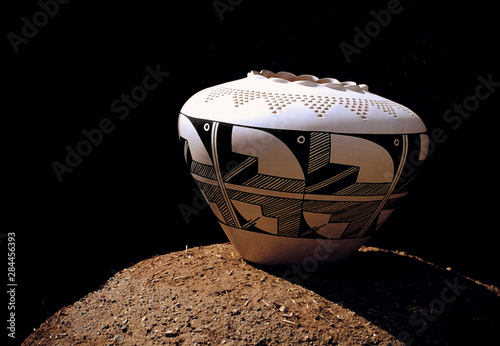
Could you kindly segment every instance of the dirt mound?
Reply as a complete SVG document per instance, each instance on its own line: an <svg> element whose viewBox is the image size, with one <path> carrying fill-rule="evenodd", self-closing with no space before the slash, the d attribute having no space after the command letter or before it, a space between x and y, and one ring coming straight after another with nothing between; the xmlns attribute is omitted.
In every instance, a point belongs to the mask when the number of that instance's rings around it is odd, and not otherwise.
<svg viewBox="0 0 500 346"><path fill-rule="evenodd" d="M447 269L443 269L410 255L373 248L363 247L350 261L336 267L320 268L307 264L285 268L269 268L257 267L242 260L231 244L217 244L168 254L145 260L116 274L96 292L91 293L72 305L61 309L45 322L24 341L23 345L145 345L168 344L237 344L266 345L313 344L361 345L444 344L462 345L479 344L486 341L490 344L500 344L499 327L500 290L479 283Z"/></svg>

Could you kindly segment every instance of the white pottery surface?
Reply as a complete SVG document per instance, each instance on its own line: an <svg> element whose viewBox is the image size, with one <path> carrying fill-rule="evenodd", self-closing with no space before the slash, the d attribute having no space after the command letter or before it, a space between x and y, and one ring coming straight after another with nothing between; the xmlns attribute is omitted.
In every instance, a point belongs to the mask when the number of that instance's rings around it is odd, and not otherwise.
<svg viewBox="0 0 500 346"><path fill-rule="evenodd" d="M274 73L265 70L250 72L247 77L205 89L192 96L182 108L179 117L179 135L184 144L185 157L191 173L227 236L245 259L262 264L285 264L300 263L311 258L325 262L335 262L356 251L391 214L399 200L408 193L407 186L415 175L416 169L427 156L428 142L425 125L416 114L406 107L370 92L367 86L308 75L297 76L287 72Z"/></svg>

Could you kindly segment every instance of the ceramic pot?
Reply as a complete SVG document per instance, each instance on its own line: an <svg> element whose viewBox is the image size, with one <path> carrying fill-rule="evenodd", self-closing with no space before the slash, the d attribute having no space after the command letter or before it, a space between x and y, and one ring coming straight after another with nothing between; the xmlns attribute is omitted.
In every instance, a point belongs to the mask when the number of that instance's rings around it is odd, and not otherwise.
<svg viewBox="0 0 500 346"><path fill-rule="evenodd" d="M185 158L194 179L226 234L244 259L257 263L273 265L330 262L338 261L353 253L372 236L393 211L396 205L408 192L407 187L426 156L429 142L425 125L414 112L402 105L370 92L366 85L313 76L263 70L249 72L247 77L208 88L193 95L182 107L178 123L180 137L184 144Z"/></svg>

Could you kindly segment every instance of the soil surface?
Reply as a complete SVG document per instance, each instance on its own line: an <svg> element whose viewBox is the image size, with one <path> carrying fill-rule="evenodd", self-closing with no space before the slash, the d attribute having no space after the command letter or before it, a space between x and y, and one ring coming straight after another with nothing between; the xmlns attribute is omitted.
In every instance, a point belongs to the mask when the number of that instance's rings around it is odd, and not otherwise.
<svg viewBox="0 0 500 346"><path fill-rule="evenodd" d="M300 266L269 268L254 265L243 260L230 243L189 249L148 259L117 273L97 291L89 294L70 306L64 307L50 317L24 341L22 345L149 345L166 344L289 345L300 344L327 345L385 345L422 344L461 345L500 344L500 290L465 277L448 268L440 268L415 256L371 247L363 247L348 261L336 266L319 268L312 261Z"/></svg>

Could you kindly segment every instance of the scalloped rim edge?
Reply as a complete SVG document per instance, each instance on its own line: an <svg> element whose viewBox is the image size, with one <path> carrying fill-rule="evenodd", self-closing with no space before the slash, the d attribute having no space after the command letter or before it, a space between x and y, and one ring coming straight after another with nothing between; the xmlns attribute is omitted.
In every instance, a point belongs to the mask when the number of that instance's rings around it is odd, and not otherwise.
<svg viewBox="0 0 500 346"><path fill-rule="evenodd" d="M364 84L358 84L352 81L341 82L334 78L326 77L321 79L313 75L307 74L303 74L298 76L290 72L282 71L275 73L269 70L263 70L259 71L253 70L248 73L247 77L266 79L270 81L280 83L291 83L297 85L312 87L326 87L337 90L345 91L350 90L363 93L368 91L368 85Z"/></svg>

